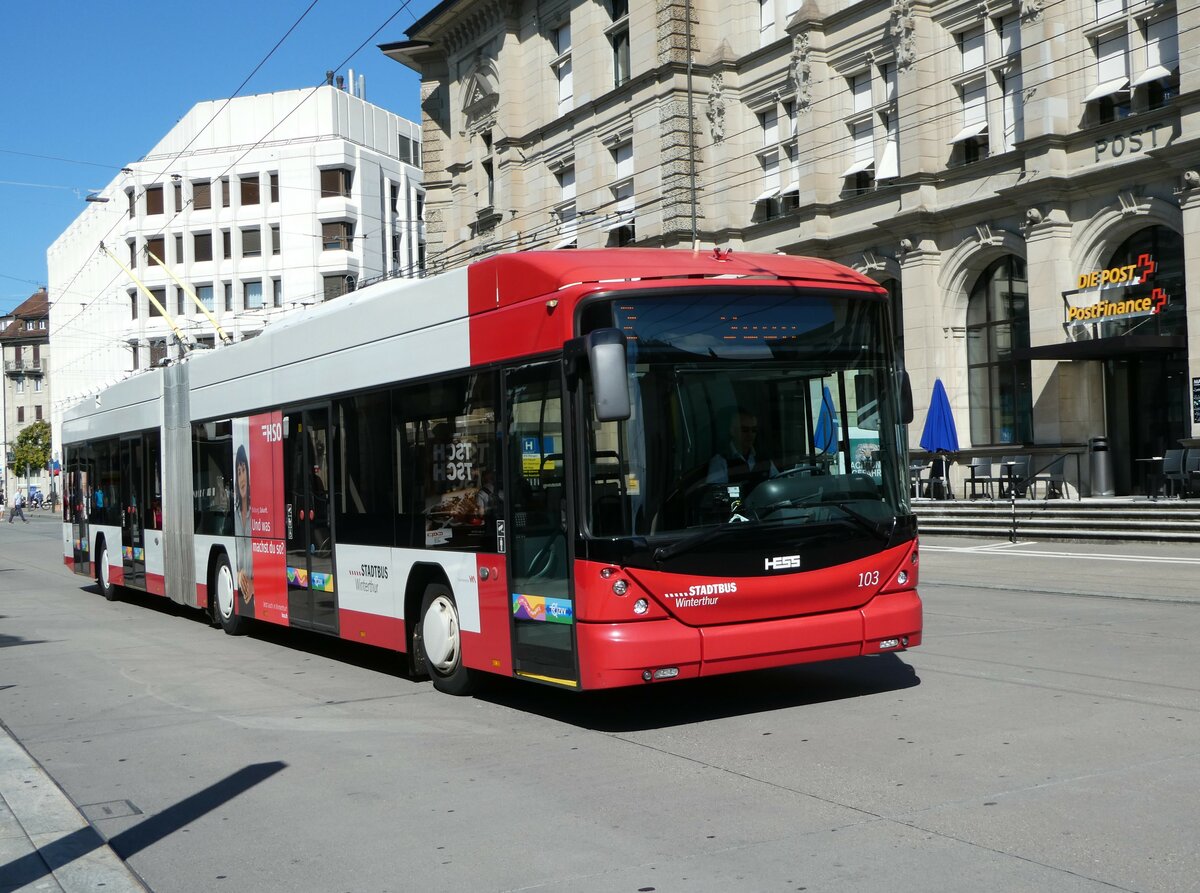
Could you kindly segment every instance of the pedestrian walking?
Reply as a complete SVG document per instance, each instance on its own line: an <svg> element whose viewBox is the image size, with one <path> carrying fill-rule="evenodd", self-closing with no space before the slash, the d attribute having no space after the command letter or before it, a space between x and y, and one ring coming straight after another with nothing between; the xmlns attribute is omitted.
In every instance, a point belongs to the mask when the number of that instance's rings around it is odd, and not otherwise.
<svg viewBox="0 0 1200 893"><path fill-rule="evenodd" d="M15 517L19 516L24 523L29 523L23 511L25 504L25 498L22 494L18 494L14 499L8 520L9 524L13 523Z"/></svg>

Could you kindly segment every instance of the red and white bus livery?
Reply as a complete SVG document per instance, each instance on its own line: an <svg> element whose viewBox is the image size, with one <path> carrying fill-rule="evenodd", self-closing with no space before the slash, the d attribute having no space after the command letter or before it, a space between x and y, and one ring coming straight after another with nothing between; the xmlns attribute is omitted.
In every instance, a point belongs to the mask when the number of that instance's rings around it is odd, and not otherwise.
<svg viewBox="0 0 1200 893"><path fill-rule="evenodd" d="M811 258L648 249L511 253L425 280L388 280L272 323L258 337L135 375L74 406L64 416L64 562L112 598L125 586L209 612L214 623L236 635L255 622L305 628L401 652L443 692L466 693L481 673L507 674L582 691L901 650L920 644L916 522L908 501L905 428L912 411L906 376L896 369L885 289L847 268Z"/></svg>

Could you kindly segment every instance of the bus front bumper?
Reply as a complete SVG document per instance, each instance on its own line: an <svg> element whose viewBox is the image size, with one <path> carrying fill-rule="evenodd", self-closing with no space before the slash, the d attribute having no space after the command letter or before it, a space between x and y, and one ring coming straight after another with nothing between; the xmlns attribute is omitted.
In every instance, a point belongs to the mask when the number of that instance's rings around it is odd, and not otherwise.
<svg viewBox="0 0 1200 893"><path fill-rule="evenodd" d="M861 608L823 614L699 628L689 627L673 619L618 623L578 623L577 629L582 689L614 688L661 680L691 678L906 650L921 643L922 607L915 589L878 595Z"/></svg>

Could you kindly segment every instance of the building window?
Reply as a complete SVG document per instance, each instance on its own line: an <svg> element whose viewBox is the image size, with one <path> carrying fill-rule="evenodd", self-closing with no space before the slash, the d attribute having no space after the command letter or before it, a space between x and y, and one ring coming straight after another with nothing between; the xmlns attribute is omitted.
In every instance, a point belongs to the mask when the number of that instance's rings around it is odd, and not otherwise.
<svg viewBox="0 0 1200 893"><path fill-rule="evenodd" d="M136 290L127 293L130 299L131 309L131 316L134 320L138 319L138 293Z"/></svg>
<svg viewBox="0 0 1200 893"><path fill-rule="evenodd" d="M986 80L982 78L962 85L959 87L962 112L962 126L951 141L959 164L968 164L988 157L988 126L986 110Z"/></svg>
<svg viewBox="0 0 1200 893"><path fill-rule="evenodd" d="M128 205L128 217L131 219L135 218L136 214L136 195L134 189L127 189L126 193Z"/></svg>
<svg viewBox="0 0 1200 893"><path fill-rule="evenodd" d="M263 289L261 280L252 280L243 282L243 302L246 310L263 308Z"/></svg>
<svg viewBox="0 0 1200 893"><path fill-rule="evenodd" d="M556 55L551 65L556 77L558 88L558 113L562 113L572 109L573 87L571 49L571 27L569 21L556 28L552 32L553 47Z"/></svg>
<svg viewBox="0 0 1200 893"><path fill-rule="evenodd" d="M25 384L24 378L17 378L15 384L15 391L16 395L23 395L25 390L24 386Z"/></svg>
<svg viewBox="0 0 1200 893"><path fill-rule="evenodd" d="M242 257L257 257L261 256L261 228L256 227L241 230L242 252Z"/></svg>
<svg viewBox="0 0 1200 893"><path fill-rule="evenodd" d="M24 423L25 419L25 408L22 406L17 406L17 423Z"/></svg>
<svg viewBox="0 0 1200 893"><path fill-rule="evenodd" d="M34 389L34 393L38 393L42 392L43 386L42 388L43 383L41 377L35 377L33 380Z"/></svg>
<svg viewBox="0 0 1200 893"><path fill-rule="evenodd" d="M574 166L568 166L559 171L556 176L559 185L560 199L554 211L558 221L558 239L554 248L577 248L578 234L577 230L575 172Z"/></svg>
<svg viewBox="0 0 1200 893"><path fill-rule="evenodd" d="M280 225L271 225L271 241L272 255L279 255L281 251L280 234Z"/></svg>
<svg viewBox="0 0 1200 893"><path fill-rule="evenodd" d="M1085 96L1085 102L1095 123L1107 123L1125 118L1131 113L1130 102L1127 50L1129 35L1123 30L1096 36L1093 42L1096 61L1096 86Z"/></svg>
<svg viewBox="0 0 1200 893"><path fill-rule="evenodd" d="M232 236L230 230L222 230L222 244L223 258L228 260L232 258Z"/></svg>
<svg viewBox="0 0 1200 893"><path fill-rule="evenodd" d="M258 174L254 174L239 177L240 189L240 203L244 206L260 204L260 183Z"/></svg>
<svg viewBox="0 0 1200 893"><path fill-rule="evenodd" d="M609 233L609 244L618 247L634 242L635 206L633 146L632 141L627 141L616 146L612 151L612 157L614 169L614 179L610 188L612 196L615 212L606 218L605 228Z"/></svg>
<svg viewBox="0 0 1200 893"><path fill-rule="evenodd" d="M868 120L848 124L852 151L852 164L843 172L844 190L851 195L855 195L870 191L874 183L874 169L875 163L873 147L872 121Z"/></svg>
<svg viewBox="0 0 1200 893"><path fill-rule="evenodd" d="M762 171L759 187L759 193L753 201L756 210L760 215L760 219L770 219L777 216L776 199L780 192L779 147L778 114L776 108L772 107L757 114L762 143L762 148L758 153L758 158Z"/></svg>
<svg viewBox="0 0 1200 893"><path fill-rule="evenodd" d="M759 0L759 14L760 46L765 46L775 41L775 28L776 24L775 7L775 0Z"/></svg>
<svg viewBox="0 0 1200 893"><path fill-rule="evenodd" d="M213 259L212 242L212 236L211 232L201 232L193 234L193 261L198 262L210 261Z"/></svg>
<svg viewBox="0 0 1200 893"><path fill-rule="evenodd" d="M175 287L175 299L176 313L180 316L184 315L187 309L188 299L186 294L183 288Z"/></svg>
<svg viewBox="0 0 1200 893"><path fill-rule="evenodd" d="M161 365L167 358L167 346L165 341L159 340L150 341L149 348L149 359L151 368Z"/></svg>
<svg viewBox="0 0 1200 893"><path fill-rule="evenodd" d="M324 300L328 301L344 295L353 290L354 277L347 274L323 275L323 282Z"/></svg>
<svg viewBox="0 0 1200 893"><path fill-rule="evenodd" d="M145 245L146 252L147 266L153 266L160 265L165 253L165 237L161 236L147 238Z"/></svg>
<svg viewBox="0 0 1200 893"><path fill-rule="evenodd" d="M182 183L176 181L173 185L174 209L178 213L183 210L183 200Z"/></svg>
<svg viewBox="0 0 1200 893"><path fill-rule="evenodd" d="M398 138L399 144L399 150L398 157L403 162L417 167L421 166L420 146L421 146L419 138L413 138L401 133Z"/></svg>
<svg viewBox="0 0 1200 893"><path fill-rule="evenodd" d="M972 445L1028 443L1032 441L1032 391L1030 361L1016 357L1029 347L1029 311L1025 261L1015 256L1006 256L994 262L979 276L969 296L966 328Z"/></svg>
<svg viewBox="0 0 1200 893"><path fill-rule="evenodd" d="M1022 102L1023 103L1022 73L1018 70L1007 74L1003 73L999 74L999 85L1002 97L1003 125L1003 151L1011 151L1015 149L1018 142L1024 139Z"/></svg>
<svg viewBox="0 0 1200 893"><path fill-rule="evenodd" d="M174 250L173 261L175 265L180 265L184 263L184 252L183 235L178 232L173 238Z"/></svg>
<svg viewBox="0 0 1200 893"><path fill-rule="evenodd" d="M192 182L192 207L199 210L212 208L211 197L211 182L206 180Z"/></svg>
<svg viewBox="0 0 1200 893"><path fill-rule="evenodd" d="M148 318L160 317L164 316L161 308L165 308L166 296L165 288L150 289L150 293L155 300L148 300Z"/></svg>
<svg viewBox="0 0 1200 893"><path fill-rule="evenodd" d="M346 221L323 222L322 227L323 250L351 250L353 241L353 224Z"/></svg>
<svg viewBox="0 0 1200 893"><path fill-rule="evenodd" d="M42 405L35 405L34 409L35 411L35 420L39 421L43 420L43 409Z"/></svg>
<svg viewBox="0 0 1200 893"><path fill-rule="evenodd" d="M628 10L628 0L612 0L611 6L612 20L613 24L609 27L609 38L612 47L614 80L614 86L619 87L628 81L630 76L630 48Z"/></svg>
<svg viewBox="0 0 1200 893"><path fill-rule="evenodd" d="M1133 88L1141 90L1147 110L1154 110L1162 107L1170 100L1179 95L1180 86L1177 23L1173 14L1154 21L1141 22L1145 45L1145 67L1133 82Z"/></svg>
<svg viewBox="0 0 1200 893"><path fill-rule="evenodd" d="M129 264L130 268L136 268L138 265L138 259L136 247L136 240L127 240L127 246L129 253Z"/></svg>
<svg viewBox="0 0 1200 893"><path fill-rule="evenodd" d="M1097 21L1116 15L1123 13L1125 10L1125 4L1124 0L1096 0L1095 11Z"/></svg>
<svg viewBox="0 0 1200 893"><path fill-rule="evenodd" d="M212 285L201 285L196 287L195 292L201 303L210 312L215 310L214 290Z"/></svg>
<svg viewBox="0 0 1200 893"><path fill-rule="evenodd" d="M272 282L273 307L282 307L282 283L280 278L273 278Z"/></svg>
<svg viewBox="0 0 1200 893"><path fill-rule="evenodd" d="M955 35L960 50L961 72L967 73L982 67L985 63L985 33L984 26L980 25Z"/></svg>
<svg viewBox="0 0 1200 893"><path fill-rule="evenodd" d="M159 185L147 187L145 193L147 215L157 215L164 213L164 202L163 187Z"/></svg>
<svg viewBox="0 0 1200 893"><path fill-rule="evenodd" d="M351 197L352 171L346 168L332 168L320 170L320 179L321 197Z"/></svg>
<svg viewBox="0 0 1200 893"><path fill-rule="evenodd" d="M222 207L229 208L231 203L231 189L229 177L225 177L221 179L219 186L221 195L221 201Z"/></svg>

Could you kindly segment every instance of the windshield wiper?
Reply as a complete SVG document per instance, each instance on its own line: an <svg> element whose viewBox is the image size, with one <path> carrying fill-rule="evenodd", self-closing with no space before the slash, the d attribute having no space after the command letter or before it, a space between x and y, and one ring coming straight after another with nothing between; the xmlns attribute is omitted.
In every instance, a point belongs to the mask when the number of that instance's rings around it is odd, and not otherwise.
<svg viewBox="0 0 1200 893"><path fill-rule="evenodd" d="M896 518L894 514L891 518L891 523L888 529L884 530L880 522L874 520L845 503L840 502L836 503L822 503L840 510L845 514L844 520L849 521L866 530L885 542L890 540L896 524Z"/></svg>
<svg viewBox="0 0 1200 893"><path fill-rule="evenodd" d="M710 541L729 529L728 523L703 530L679 540L666 546L658 547L653 554L654 561L660 562L693 549Z"/></svg>
<svg viewBox="0 0 1200 893"><path fill-rule="evenodd" d="M843 502L826 502L812 503L806 498L792 498L772 503L754 511L755 518L761 521L774 512L784 508L792 508L804 505L809 508L835 508L841 511L844 517L835 520L848 522L869 532L874 536L884 541L889 541L896 522L895 515L891 519L891 528L885 531L879 522L862 513Z"/></svg>

